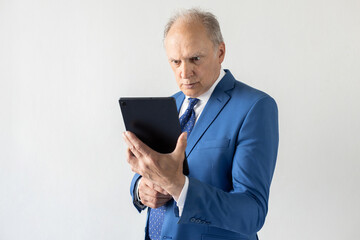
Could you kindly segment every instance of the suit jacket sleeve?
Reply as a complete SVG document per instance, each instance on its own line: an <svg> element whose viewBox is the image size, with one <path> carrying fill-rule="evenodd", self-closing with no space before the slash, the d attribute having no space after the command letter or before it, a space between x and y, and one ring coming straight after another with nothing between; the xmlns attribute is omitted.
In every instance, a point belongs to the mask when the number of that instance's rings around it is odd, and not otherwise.
<svg viewBox="0 0 360 240"><path fill-rule="evenodd" d="M146 208L147 207L140 202L138 200L136 197L136 192L135 194L136 189L136 185L137 181L142 177L140 175L136 173L133 178L130 187L130 193L133 200L133 203L136 209L140 212Z"/></svg>
<svg viewBox="0 0 360 240"><path fill-rule="evenodd" d="M189 186L184 208L179 223L198 224L206 224L210 226L228 230L246 235L252 235L262 228L267 212L269 189L275 166L278 144L278 113L276 103L270 96L266 95L255 102L246 115L237 135L236 144L233 155L231 175L233 189L227 192L193 178L189 178Z"/></svg>

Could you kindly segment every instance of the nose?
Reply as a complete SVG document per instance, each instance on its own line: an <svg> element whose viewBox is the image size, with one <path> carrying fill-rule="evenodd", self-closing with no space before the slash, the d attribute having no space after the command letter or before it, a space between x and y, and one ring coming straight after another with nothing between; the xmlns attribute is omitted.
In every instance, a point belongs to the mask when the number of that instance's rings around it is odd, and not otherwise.
<svg viewBox="0 0 360 240"><path fill-rule="evenodd" d="M192 67L190 63L183 62L181 65L180 74L181 78L183 79L187 79L191 77L192 75L193 77L193 71Z"/></svg>

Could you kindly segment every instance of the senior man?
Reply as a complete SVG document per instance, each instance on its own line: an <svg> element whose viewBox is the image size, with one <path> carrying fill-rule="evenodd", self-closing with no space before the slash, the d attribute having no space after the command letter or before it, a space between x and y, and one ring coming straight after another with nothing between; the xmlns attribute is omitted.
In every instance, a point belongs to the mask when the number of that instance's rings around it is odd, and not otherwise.
<svg viewBox="0 0 360 240"><path fill-rule="evenodd" d="M135 174L131 186L131 192L135 207L140 211L148 208L145 239L201 240L230 239L258 239L257 233L263 225L267 214L269 190L275 166L278 146L278 130L277 107L275 101L267 94L236 80L229 70L223 70L221 65L225 56L225 46L218 22L213 14L195 9L180 12L170 19L164 31L164 43L169 63L175 75L176 81L181 91L173 95L176 101L183 133L179 137L176 148L172 153L166 154L157 153L144 144L132 132L125 132L123 136L127 146L127 160ZM190 171L189 176L184 176L182 166L186 154Z"/></svg>

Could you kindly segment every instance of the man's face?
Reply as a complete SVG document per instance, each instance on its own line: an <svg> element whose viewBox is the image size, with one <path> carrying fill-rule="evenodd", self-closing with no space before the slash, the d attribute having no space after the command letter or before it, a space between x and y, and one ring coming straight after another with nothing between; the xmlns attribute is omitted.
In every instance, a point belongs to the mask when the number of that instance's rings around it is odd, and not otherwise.
<svg viewBox="0 0 360 240"><path fill-rule="evenodd" d="M205 29L201 23L193 23L189 24L179 20L170 29L165 40L165 47L167 56L172 69L174 72L177 83L181 91L186 95L190 97L197 97L206 92L218 78L221 67L221 64L225 55L225 45L223 43L216 47L212 43L207 34Z"/></svg>

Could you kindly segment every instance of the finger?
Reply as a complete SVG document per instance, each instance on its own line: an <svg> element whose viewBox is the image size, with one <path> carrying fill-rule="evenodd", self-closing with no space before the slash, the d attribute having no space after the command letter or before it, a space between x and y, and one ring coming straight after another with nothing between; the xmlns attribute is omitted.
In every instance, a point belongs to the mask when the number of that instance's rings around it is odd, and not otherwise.
<svg viewBox="0 0 360 240"><path fill-rule="evenodd" d="M139 185L139 196L141 200L142 203L147 206L152 208L156 208L163 205L171 199L172 199L172 196L168 195L164 195L156 191L149 187L146 183L150 185L152 185L149 180L143 177Z"/></svg>
<svg viewBox="0 0 360 240"><path fill-rule="evenodd" d="M145 187L140 188L139 186L139 193L140 199L153 199L155 201L154 199L163 199L167 200L171 198L171 196L169 195L165 195L159 192L149 188Z"/></svg>
<svg viewBox="0 0 360 240"><path fill-rule="evenodd" d="M167 192L163 189L163 188L159 186L154 184L154 188L153 189L158 192L165 196L172 196Z"/></svg>
<svg viewBox="0 0 360 240"><path fill-rule="evenodd" d="M135 145L131 142L126 133L126 132L122 134L123 136L123 138L128 146L128 147L132 153L136 158L141 158L141 154L137 149Z"/></svg>
<svg viewBox="0 0 360 240"><path fill-rule="evenodd" d="M138 138L137 139L136 135L129 131L127 131L126 130L125 135L132 146L141 154L146 156L150 154L153 150L145 144Z"/></svg>
<svg viewBox="0 0 360 240"><path fill-rule="evenodd" d="M154 184L150 181L143 177L141 182L140 183L139 187L139 191L141 190L145 193L143 194L149 195L153 197L159 197L164 198L171 196L171 195L164 190L164 189L159 186Z"/></svg>
<svg viewBox="0 0 360 240"><path fill-rule="evenodd" d="M177 141L177 143L176 147L174 151L174 153L184 154L185 150L186 150L187 142L187 132L183 132L179 137Z"/></svg>
<svg viewBox="0 0 360 240"><path fill-rule="evenodd" d="M145 186L152 189L154 184L148 179L146 177L142 177L142 182L141 183L145 185L143 186Z"/></svg>
<svg viewBox="0 0 360 240"><path fill-rule="evenodd" d="M149 207L153 208L157 208L161 206L162 206L168 202L171 198L165 199L161 199L149 197L145 197L145 198L141 200L143 204Z"/></svg>
<svg viewBox="0 0 360 240"><path fill-rule="evenodd" d="M167 201L173 198L171 197L173 196L170 196L166 195L166 196L161 194L160 196L154 196L150 194L146 194L146 192L142 192L141 194L139 193L140 198L141 200L146 199L144 200L151 202L149 201L156 203L154 202L161 201Z"/></svg>
<svg viewBox="0 0 360 240"><path fill-rule="evenodd" d="M131 157L135 157L135 156L131 151L129 147L127 147L127 156Z"/></svg>
<svg viewBox="0 0 360 240"><path fill-rule="evenodd" d="M156 184L155 184L149 180L147 178L143 177L144 180L144 184L148 186L149 188L154 190L164 195L171 195L163 189L163 188Z"/></svg>
<svg viewBox="0 0 360 240"><path fill-rule="evenodd" d="M146 206L152 208L150 209L155 209L160 207L164 205L165 205L166 201L165 203L155 203L151 201L143 201L145 202L141 202Z"/></svg>
<svg viewBox="0 0 360 240"><path fill-rule="evenodd" d="M128 160L133 160L134 159L135 160L136 159L135 155L131 152L130 148L128 147L126 151L126 156Z"/></svg>
<svg viewBox="0 0 360 240"><path fill-rule="evenodd" d="M162 199L160 200L155 202L155 206L153 207L157 208L162 206L166 204L170 199Z"/></svg>
<svg viewBox="0 0 360 240"><path fill-rule="evenodd" d="M134 155L129 148L127 148L126 155L127 162L128 162L130 166L132 171L138 173L139 173L138 170L138 160Z"/></svg>

